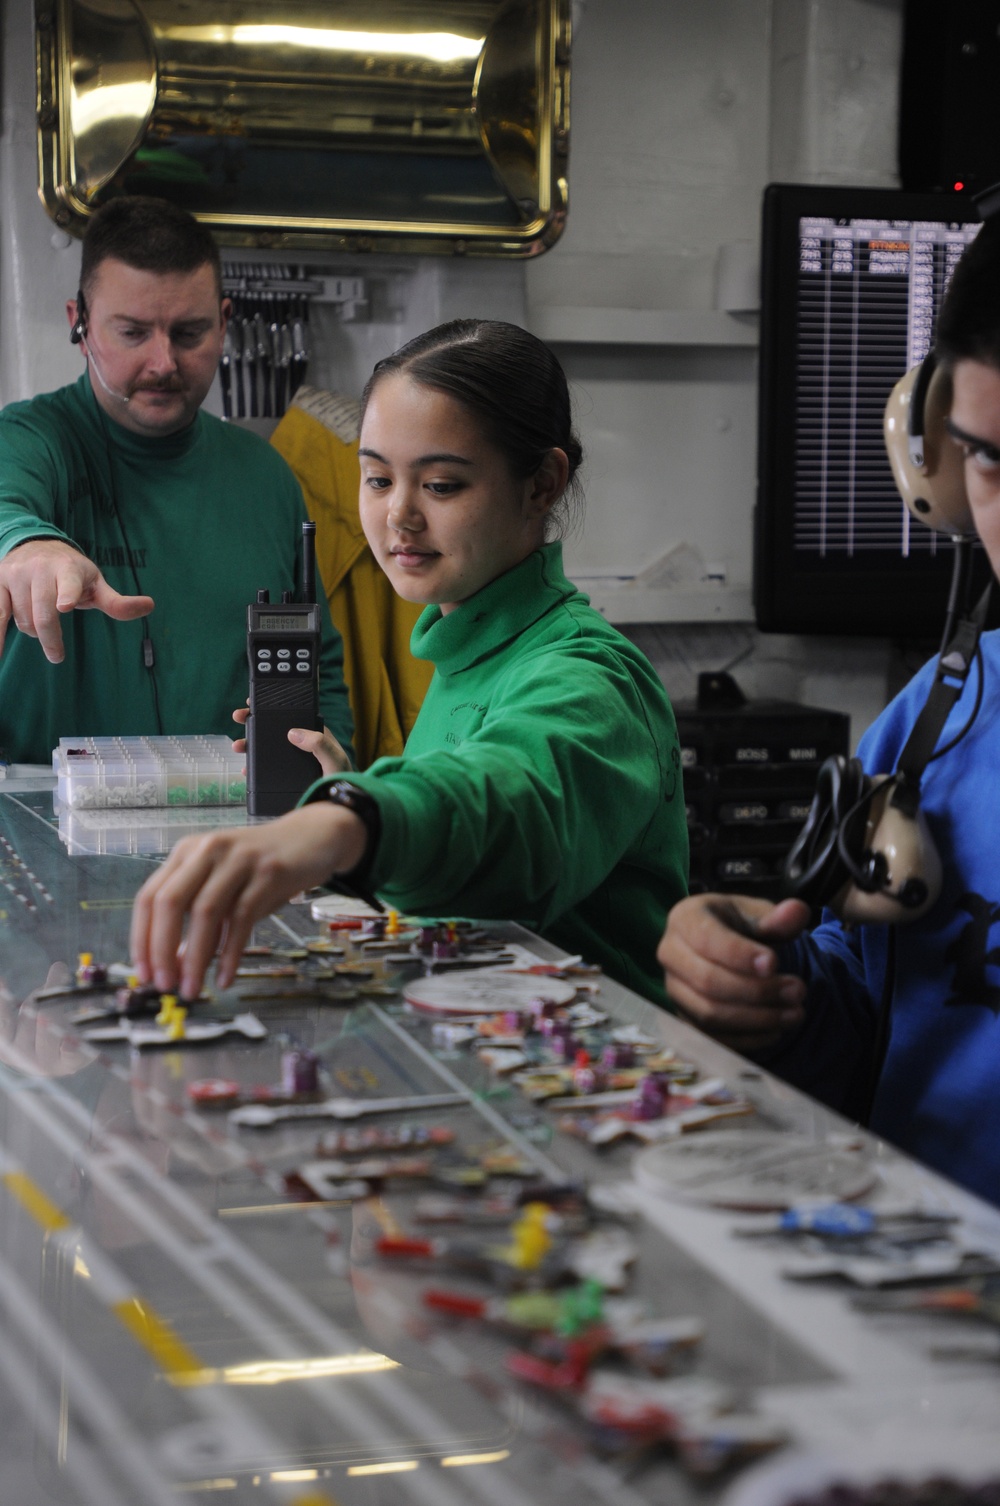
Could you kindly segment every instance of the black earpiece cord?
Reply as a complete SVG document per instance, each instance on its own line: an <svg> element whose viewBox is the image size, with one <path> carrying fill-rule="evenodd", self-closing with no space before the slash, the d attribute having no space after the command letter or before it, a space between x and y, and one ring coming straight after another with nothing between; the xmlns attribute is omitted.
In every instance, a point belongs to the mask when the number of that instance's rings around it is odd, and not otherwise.
<svg viewBox="0 0 1000 1506"><path fill-rule="evenodd" d="M860 812L871 804L877 794L891 784L894 776L889 775L878 781L873 781L851 808L845 813L838 823L836 831L836 842L838 855L851 877L860 889L871 893L877 886L872 883L869 875L855 860L848 847L847 836L851 823Z"/></svg>
<svg viewBox="0 0 1000 1506"><path fill-rule="evenodd" d="M137 595L144 594L140 583L133 553L130 548L119 505L113 447L107 416L95 398L106 446L111 503L118 529L123 543L126 559L133 581ZM141 642L143 663L149 675L157 733L164 736L164 728L159 699L155 667L155 656L153 643L149 633L147 619L143 618L141 622Z"/></svg>
<svg viewBox="0 0 1000 1506"><path fill-rule="evenodd" d="M970 603L974 555L971 540L956 534L953 538L953 563L944 625L939 646L939 655L944 654L953 634L960 613L967 613Z"/></svg>
<svg viewBox="0 0 1000 1506"><path fill-rule="evenodd" d="M111 504L137 595L143 594L134 560L122 519L118 501L115 462L108 419L95 394L94 399L98 412L106 449ZM146 619L142 619L142 636L141 640L143 664L149 673L155 720L158 734L163 735L164 731L155 672L155 654ZM70 335L71 344L80 344L87 336L87 310L82 287L77 294L77 318ZM99 491L87 455L86 445L81 442L81 455L90 480L91 494L96 501Z"/></svg>

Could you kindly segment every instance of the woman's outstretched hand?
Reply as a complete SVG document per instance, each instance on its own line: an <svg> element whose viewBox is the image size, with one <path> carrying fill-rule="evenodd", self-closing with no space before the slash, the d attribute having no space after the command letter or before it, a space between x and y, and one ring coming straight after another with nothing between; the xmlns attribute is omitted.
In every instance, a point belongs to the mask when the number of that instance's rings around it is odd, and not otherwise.
<svg viewBox="0 0 1000 1506"><path fill-rule="evenodd" d="M196 998L212 958L218 953L217 987L228 988L254 924L300 891L321 884L337 873L348 873L363 857L368 837L364 822L348 809L318 801L262 826L217 831L202 837L186 838L177 844L159 870L143 885L135 900L130 937L131 956L139 979L164 991L177 989L185 999Z"/></svg>

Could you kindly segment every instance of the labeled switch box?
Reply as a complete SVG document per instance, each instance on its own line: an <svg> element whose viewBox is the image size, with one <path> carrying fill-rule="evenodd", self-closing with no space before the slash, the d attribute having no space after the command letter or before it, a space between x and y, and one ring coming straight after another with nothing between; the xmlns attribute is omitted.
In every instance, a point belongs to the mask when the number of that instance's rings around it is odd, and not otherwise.
<svg viewBox="0 0 1000 1506"><path fill-rule="evenodd" d="M820 766L829 755L849 753L850 723L847 714L780 701L757 701L729 709L699 709L693 701L674 704L680 741L691 855L691 893L714 891L745 893L769 899L781 898L784 861L809 812Z"/></svg>

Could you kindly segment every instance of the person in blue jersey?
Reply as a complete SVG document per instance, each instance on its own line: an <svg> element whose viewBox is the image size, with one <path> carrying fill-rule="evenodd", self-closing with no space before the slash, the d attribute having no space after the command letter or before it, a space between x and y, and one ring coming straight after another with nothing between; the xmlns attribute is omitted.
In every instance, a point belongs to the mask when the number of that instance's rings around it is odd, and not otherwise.
<svg viewBox="0 0 1000 1506"><path fill-rule="evenodd" d="M925 769L919 801L944 868L940 896L919 922L896 927L890 971L888 927L868 924L850 930L828 912L809 934L810 911L798 898L774 905L747 897L699 895L674 907L659 952L672 1000L704 1029L851 1117L863 1117L877 1063L880 1012L889 971L891 1032L871 1106L870 1127L908 1152L992 1202L1000 1202L1000 852L996 825L1000 808L1000 632L989 632L981 637L981 662L968 679L937 743L942 750L972 721L964 736ZM995 575L1000 573L1000 221L986 222L957 267L938 320L935 354L951 378L953 395L947 427L963 451L966 489L972 518ZM891 772L928 696L936 669L926 665L865 734L858 755L869 774Z"/></svg>

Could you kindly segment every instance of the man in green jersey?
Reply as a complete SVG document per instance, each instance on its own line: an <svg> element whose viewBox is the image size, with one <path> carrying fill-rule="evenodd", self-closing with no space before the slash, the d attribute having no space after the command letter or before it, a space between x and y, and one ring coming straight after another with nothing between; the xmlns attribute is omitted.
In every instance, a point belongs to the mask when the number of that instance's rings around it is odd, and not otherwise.
<svg viewBox="0 0 1000 1506"><path fill-rule="evenodd" d="M246 607L263 587L278 601L283 590L300 590L299 546L305 511L299 487L282 458L260 438L201 412L220 357L230 306L222 297L219 253L207 228L165 201L133 197L114 200L95 215L84 241L79 294L67 304L72 339L84 356L87 368L75 384L2 410L0 432L0 759L46 762L61 736L227 732L247 692ZM343 747L351 746L351 717L342 671L342 647L320 590L323 635L320 711Z"/></svg>

